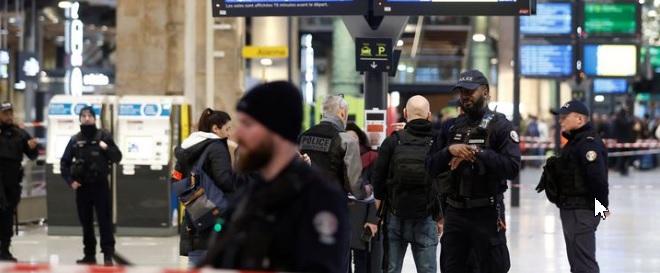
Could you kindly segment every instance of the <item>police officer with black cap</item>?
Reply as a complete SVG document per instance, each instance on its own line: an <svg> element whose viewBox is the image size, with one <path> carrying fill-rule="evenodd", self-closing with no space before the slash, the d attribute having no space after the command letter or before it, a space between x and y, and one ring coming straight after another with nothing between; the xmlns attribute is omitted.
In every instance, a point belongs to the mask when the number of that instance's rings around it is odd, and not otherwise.
<svg viewBox="0 0 660 273"><path fill-rule="evenodd" d="M237 126L235 133L240 146L237 169L245 173L256 171L259 175L258 181L249 186L226 225L226 231L220 226L215 230L220 230L219 241L209 250L205 264L224 269L295 272L318 272L343 273L347 272L350 227L348 223L347 197L340 185L301 160L296 141L301 129L303 115L301 94L297 88L288 82L272 82L256 86L240 100L237 107Z"/></svg>
<svg viewBox="0 0 660 273"><path fill-rule="evenodd" d="M0 261L16 261L10 251L11 237L13 236L14 214L20 200L21 192L22 188L20 184L23 177L22 161L24 155L34 161L38 155L38 141L30 136L26 131L18 127L14 123L13 110L12 104L6 101L0 105Z"/></svg>
<svg viewBox="0 0 660 273"><path fill-rule="evenodd" d="M460 95L460 105L463 111L460 116L445 123L427 158L426 167L430 174L439 178L439 188L442 198L444 218L444 233L441 239L442 248L440 262L441 272L446 273L485 272L492 273L508 272L510 265L508 250L506 246L503 194L507 188L507 181L515 178L519 174L520 162L519 136L505 116L488 109L489 83L480 71L472 70L462 73L454 88Z"/></svg>
<svg viewBox="0 0 660 273"><path fill-rule="evenodd" d="M112 228L111 196L108 179L112 164L120 162L122 155L109 132L96 128L96 113L90 105L81 109L79 116L81 131L72 137L65 150L60 163L62 177L76 193L76 201L79 219L83 228L84 257L76 262L80 264L96 264L96 241L94 229L94 210L98 219L101 241L101 249L104 254L104 265L112 265L115 248L115 241Z"/></svg>
<svg viewBox="0 0 660 273"><path fill-rule="evenodd" d="M595 233L601 219L606 219L610 214L607 208L609 204L609 198L607 156L607 149L589 119L590 115L588 109L582 102L574 100L567 103L553 113L559 115L562 134L568 141L561 150L559 156L549 158L544 168L544 172L536 191L545 191L548 199L559 207L568 257L572 272L585 272L592 273L599 272L599 268L596 258L596 244Z"/></svg>

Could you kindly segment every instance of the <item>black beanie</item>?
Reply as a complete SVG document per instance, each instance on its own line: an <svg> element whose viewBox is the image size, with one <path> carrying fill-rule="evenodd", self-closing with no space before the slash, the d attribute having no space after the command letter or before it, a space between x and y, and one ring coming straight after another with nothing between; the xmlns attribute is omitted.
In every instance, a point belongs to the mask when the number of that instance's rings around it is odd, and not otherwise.
<svg viewBox="0 0 660 273"><path fill-rule="evenodd" d="M301 130L303 115L303 101L299 89L289 82L283 81L277 81L259 85L253 88L245 94L237 104L237 111L242 112L250 116L275 133L292 142L297 144L297 139Z"/></svg>
<svg viewBox="0 0 660 273"><path fill-rule="evenodd" d="M90 115L92 115L96 120L96 114L92 106L86 106L82 108L81 109L79 113L79 118L82 117L83 113L86 111L88 111Z"/></svg>

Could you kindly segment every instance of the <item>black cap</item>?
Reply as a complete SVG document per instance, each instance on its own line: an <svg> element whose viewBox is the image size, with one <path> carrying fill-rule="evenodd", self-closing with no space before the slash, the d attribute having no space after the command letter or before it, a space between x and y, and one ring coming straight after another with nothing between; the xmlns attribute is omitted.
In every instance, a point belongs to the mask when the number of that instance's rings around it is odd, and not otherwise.
<svg viewBox="0 0 660 273"><path fill-rule="evenodd" d="M484 85L489 85L487 78L485 77L483 73L477 70L469 70L460 74L459 79L457 83L452 89L453 90L460 88L464 88L470 90L476 90L479 86Z"/></svg>
<svg viewBox="0 0 660 273"><path fill-rule="evenodd" d="M2 111L6 111L14 109L13 108L12 104L9 102L4 102L0 104L0 112Z"/></svg>
<svg viewBox="0 0 660 273"><path fill-rule="evenodd" d="M96 113L93 108L92 106L86 106L82 108L81 109L79 113L79 117L83 117L82 116L85 111L88 111L90 115L92 115L96 120Z"/></svg>
<svg viewBox="0 0 660 273"><path fill-rule="evenodd" d="M253 88L245 94L237 104L237 111L247 114L272 131L290 142L296 143L301 130L303 118L303 102L301 93L298 88L289 82L281 81L277 81L259 85Z"/></svg>
<svg viewBox="0 0 660 273"><path fill-rule="evenodd" d="M589 110L586 105L581 102L576 100L572 100L563 105L560 109L556 110L552 110L551 112L556 115L565 115L573 112L587 116L589 116Z"/></svg>

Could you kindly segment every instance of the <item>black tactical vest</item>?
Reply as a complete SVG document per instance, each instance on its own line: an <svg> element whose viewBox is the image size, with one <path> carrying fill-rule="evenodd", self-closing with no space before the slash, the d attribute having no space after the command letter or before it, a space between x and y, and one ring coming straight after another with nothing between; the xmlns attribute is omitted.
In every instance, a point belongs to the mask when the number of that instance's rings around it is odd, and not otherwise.
<svg viewBox="0 0 660 273"><path fill-rule="evenodd" d="M341 139L339 130L330 122L322 122L314 126L302 134L299 139L301 153L306 154L310 157L312 164L321 170L327 175L339 183L346 192L350 192L350 187L347 177L344 173L345 167L344 159L345 152L341 146Z"/></svg>
<svg viewBox="0 0 660 273"><path fill-rule="evenodd" d="M9 126L4 129L0 128L0 160L14 161L19 165L23 158L23 151L26 144L24 143L27 141L18 127L14 126Z"/></svg>
<svg viewBox="0 0 660 273"><path fill-rule="evenodd" d="M454 197L467 198L487 198L492 197L497 194L498 188L496 183L486 183L493 180L487 172L484 165L478 161L474 163L468 162L464 162L455 170L441 175L441 184L440 189L441 193ZM468 117L457 121L457 123L450 128L449 133L448 145L456 144L460 143L470 145L474 145L482 149L489 148L489 137L491 133L490 125L495 117L495 112L487 112L479 123L470 123Z"/></svg>
<svg viewBox="0 0 660 273"><path fill-rule="evenodd" d="M105 175L109 173L108 159L103 153L99 143L102 140L103 132L99 129L93 139L84 138L81 132L74 136L74 152L75 160L71 167L71 171L72 177L80 182L94 182L95 178Z"/></svg>

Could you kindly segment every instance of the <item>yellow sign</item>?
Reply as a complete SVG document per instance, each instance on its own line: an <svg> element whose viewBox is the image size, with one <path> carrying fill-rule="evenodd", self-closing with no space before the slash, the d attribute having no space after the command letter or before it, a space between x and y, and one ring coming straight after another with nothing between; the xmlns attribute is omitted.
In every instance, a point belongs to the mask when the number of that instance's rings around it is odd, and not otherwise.
<svg viewBox="0 0 660 273"><path fill-rule="evenodd" d="M286 58L289 56L288 47L284 46L248 46L243 48L242 53L243 58L272 58L270 59Z"/></svg>

